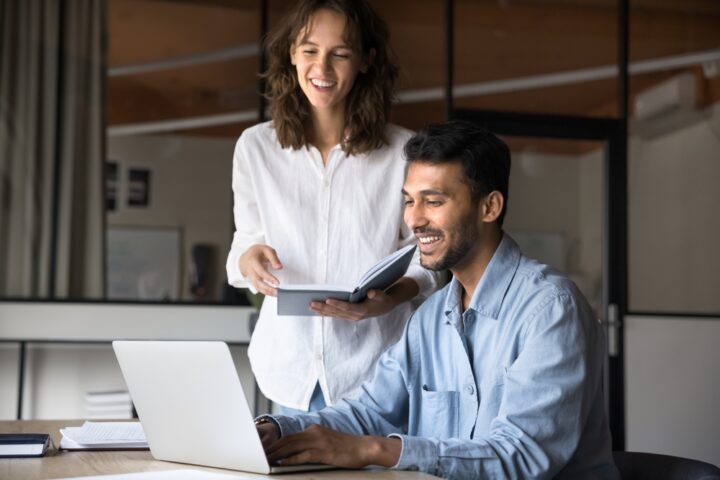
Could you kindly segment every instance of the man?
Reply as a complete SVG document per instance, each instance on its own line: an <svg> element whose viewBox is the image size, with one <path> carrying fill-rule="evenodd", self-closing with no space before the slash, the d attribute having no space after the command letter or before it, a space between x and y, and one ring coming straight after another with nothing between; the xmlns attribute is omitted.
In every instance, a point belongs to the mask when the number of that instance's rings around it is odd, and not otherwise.
<svg viewBox="0 0 720 480"><path fill-rule="evenodd" d="M449 478L618 478L611 457L610 437L604 409L602 382L605 346L600 325L575 285L551 268L524 257L513 240L501 230L507 204L510 157L507 146L490 132L465 122L449 122L429 126L409 140L404 150L409 164L403 191L405 198L405 220L418 239L423 267L433 270L450 269L454 280L424 303L409 321L402 338L379 359L374 378L362 387L362 395L316 413L291 417L262 417L258 426L269 459L286 465L316 461L354 469L372 464L399 469L418 470Z"/></svg>

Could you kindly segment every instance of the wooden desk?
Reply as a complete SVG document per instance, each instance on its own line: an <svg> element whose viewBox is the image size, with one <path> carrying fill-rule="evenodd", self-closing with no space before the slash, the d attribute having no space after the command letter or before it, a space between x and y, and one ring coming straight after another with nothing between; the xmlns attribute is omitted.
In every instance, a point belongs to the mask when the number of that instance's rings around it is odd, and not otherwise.
<svg viewBox="0 0 720 480"><path fill-rule="evenodd" d="M53 448L43 458L0 459L0 480L20 480L51 479L67 477L187 469L258 478L267 478L266 476L228 470L207 468L154 460L149 451L111 451L60 452ZM376 480L426 480L438 478L424 473L383 470L363 470L349 471L337 470L290 474L272 477L276 479L309 480L371 479ZM55 421L0 421L0 433L16 433L23 432L50 433L55 445L59 445L60 437L59 429L66 426L81 426L82 421Z"/></svg>

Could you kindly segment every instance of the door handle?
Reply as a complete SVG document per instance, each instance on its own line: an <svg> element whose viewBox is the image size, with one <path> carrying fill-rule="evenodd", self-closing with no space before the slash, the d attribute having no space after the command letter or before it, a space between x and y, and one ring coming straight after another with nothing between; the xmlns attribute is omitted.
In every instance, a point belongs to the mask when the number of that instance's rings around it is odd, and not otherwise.
<svg viewBox="0 0 720 480"><path fill-rule="evenodd" d="M608 355L611 357L618 357L620 348L619 341L619 331L622 326L622 323L619 317L619 309L617 304L612 303L608 305L606 320L607 331L608 345Z"/></svg>

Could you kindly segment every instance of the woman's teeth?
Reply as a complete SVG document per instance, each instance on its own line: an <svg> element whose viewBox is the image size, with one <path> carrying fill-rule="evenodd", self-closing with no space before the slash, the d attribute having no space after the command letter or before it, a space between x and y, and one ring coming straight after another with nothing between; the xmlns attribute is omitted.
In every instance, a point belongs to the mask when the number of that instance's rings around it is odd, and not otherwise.
<svg viewBox="0 0 720 480"><path fill-rule="evenodd" d="M311 79L311 83L315 86L323 88L325 88L333 86L336 82L327 81L316 79Z"/></svg>

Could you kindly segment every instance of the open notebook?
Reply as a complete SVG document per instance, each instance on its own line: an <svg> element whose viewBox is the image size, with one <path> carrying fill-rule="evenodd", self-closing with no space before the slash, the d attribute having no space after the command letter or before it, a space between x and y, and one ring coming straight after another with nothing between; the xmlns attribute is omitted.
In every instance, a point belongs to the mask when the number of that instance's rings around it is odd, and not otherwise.
<svg viewBox="0 0 720 480"><path fill-rule="evenodd" d="M63 450L116 450L149 449L141 424L137 422L94 422L86 421L81 427L66 427L59 430L62 436L59 448Z"/></svg>
<svg viewBox="0 0 720 480"><path fill-rule="evenodd" d="M352 303L362 302L367 296L368 291L373 289L384 290L388 288L405 274L411 261L416 248L416 244L411 244L380 260L367 271L358 282L356 287L317 284L307 285L283 285L278 288L277 309L278 315L312 316L317 314L308 307L312 301L324 301L330 298L337 299Z"/></svg>

